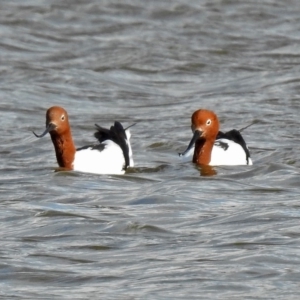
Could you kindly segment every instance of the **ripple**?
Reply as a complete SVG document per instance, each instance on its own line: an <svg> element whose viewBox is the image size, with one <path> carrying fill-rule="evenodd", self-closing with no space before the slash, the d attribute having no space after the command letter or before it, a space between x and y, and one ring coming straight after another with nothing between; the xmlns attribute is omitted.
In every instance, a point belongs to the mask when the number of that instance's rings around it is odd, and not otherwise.
<svg viewBox="0 0 300 300"><path fill-rule="evenodd" d="M206 299L280 298L296 299L298 294L299 236L299 120L299 55L298 51L300 6L298 2L254 1L223 1L192 3L180 0L159 3L151 1L141 3L134 0L120 2L84 0L70 2L17 0L0 2L1 54L0 80L1 113L0 157L1 281L0 298L37 299L42 295L50 299L93 298L101 292L102 298L146 299L198 299L200 294ZM114 119L130 124L138 122L131 130L135 168L129 168L124 176L97 175L66 171L58 168L50 138L38 142L29 131L44 127L46 108L59 104L68 110L75 143L79 146L93 141L93 123L109 126ZM222 131L256 122L242 133L250 148L254 166L199 168L190 161L180 161L177 153L186 146L190 132L190 115L198 108L212 109L219 115Z"/></svg>

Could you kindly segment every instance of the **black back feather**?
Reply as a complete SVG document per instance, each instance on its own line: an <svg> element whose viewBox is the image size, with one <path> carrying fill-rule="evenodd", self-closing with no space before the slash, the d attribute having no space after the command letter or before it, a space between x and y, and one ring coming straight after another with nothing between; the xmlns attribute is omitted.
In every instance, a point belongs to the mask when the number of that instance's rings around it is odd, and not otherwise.
<svg viewBox="0 0 300 300"><path fill-rule="evenodd" d="M229 131L224 133L225 132L219 131L216 140L224 138L227 139L231 140L241 145L244 150L246 154L247 163L250 156L250 152L246 145L245 141L242 136L239 130L234 129Z"/></svg>
<svg viewBox="0 0 300 300"><path fill-rule="evenodd" d="M105 145L103 144L94 144L92 145L87 145L76 149L76 151L84 150L90 148L93 150L97 150L101 152L103 149L104 151Z"/></svg>
<svg viewBox="0 0 300 300"><path fill-rule="evenodd" d="M129 165L130 161L129 154L129 150L127 138L125 131L125 130L120 122L116 121L113 126L109 129L104 128L96 124L95 125L97 129L97 130L94 134L95 138L99 140L100 144L106 140L111 140L117 144L119 145L122 150L124 157L125 161L125 165L124 169L126 170L126 169Z"/></svg>

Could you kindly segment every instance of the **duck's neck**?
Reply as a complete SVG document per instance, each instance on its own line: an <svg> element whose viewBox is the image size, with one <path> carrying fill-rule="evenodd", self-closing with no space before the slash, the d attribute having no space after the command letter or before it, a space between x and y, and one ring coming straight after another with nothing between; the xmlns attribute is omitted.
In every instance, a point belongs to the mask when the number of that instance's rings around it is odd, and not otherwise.
<svg viewBox="0 0 300 300"><path fill-rule="evenodd" d="M49 134L51 134L51 138L55 149L57 161L60 167L68 169L73 169L73 164L76 150L72 137L70 129L63 134L61 136L54 132Z"/></svg>
<svg viewBox="0 0 300 300"><path fill-rule="evenodd" d="M199 165L209 165L209 164L211 160L211 155L214 144L214 139L210 140L207 140L203 138L198 140L197 140L195 144L194 156L193 157L193 162Z"/></svg>

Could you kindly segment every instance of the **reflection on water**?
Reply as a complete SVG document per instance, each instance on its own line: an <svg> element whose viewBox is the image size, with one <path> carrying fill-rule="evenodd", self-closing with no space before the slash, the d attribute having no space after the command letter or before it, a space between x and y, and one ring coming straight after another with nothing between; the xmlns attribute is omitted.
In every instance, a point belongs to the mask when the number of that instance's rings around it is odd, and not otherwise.
<svg viewBox="0 0 300 300"><path fill-rule="evenodd" d="M101 293L105 299L130 298L165 299L170 297L180 299L209 299L280 298L297 299L299 270L299 133L298 128L300 56L298 52L300 2L250 1L202 1L194 3L178 0L165 2L109 1L16 1L0 2L0 87L1 132L0 139L1 249L0 294L3 299L38 299L42 293L46 299L92 298ZM45 109L54 105L63 106L68 112L76 147L93 142L94 122L104 127L117 120L127 125L137 123L131 130L135 167L122 176L103 176L70 172L58 172L53 146L49 137L39 140L30 133L44 123ZM190 115L199 108L211 109L217 113L224 131L257 123L243 132L254 162L253 166L229 167L197 167L190 162L181 160L177 153L185 148L190 137Z"/></svg>

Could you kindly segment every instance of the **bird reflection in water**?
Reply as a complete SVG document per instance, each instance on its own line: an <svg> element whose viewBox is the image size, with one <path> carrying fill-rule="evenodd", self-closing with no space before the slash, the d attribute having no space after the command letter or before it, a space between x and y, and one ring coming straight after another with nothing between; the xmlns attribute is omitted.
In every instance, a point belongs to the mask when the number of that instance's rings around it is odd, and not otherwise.
<svg viewBox="0 0 300 300"><path fill-rule="evenodd" d="M212 176L217 175L217 172L213 166L207 165L201 165L200 167L199 165L200 175L201 176Z"/></svg>

